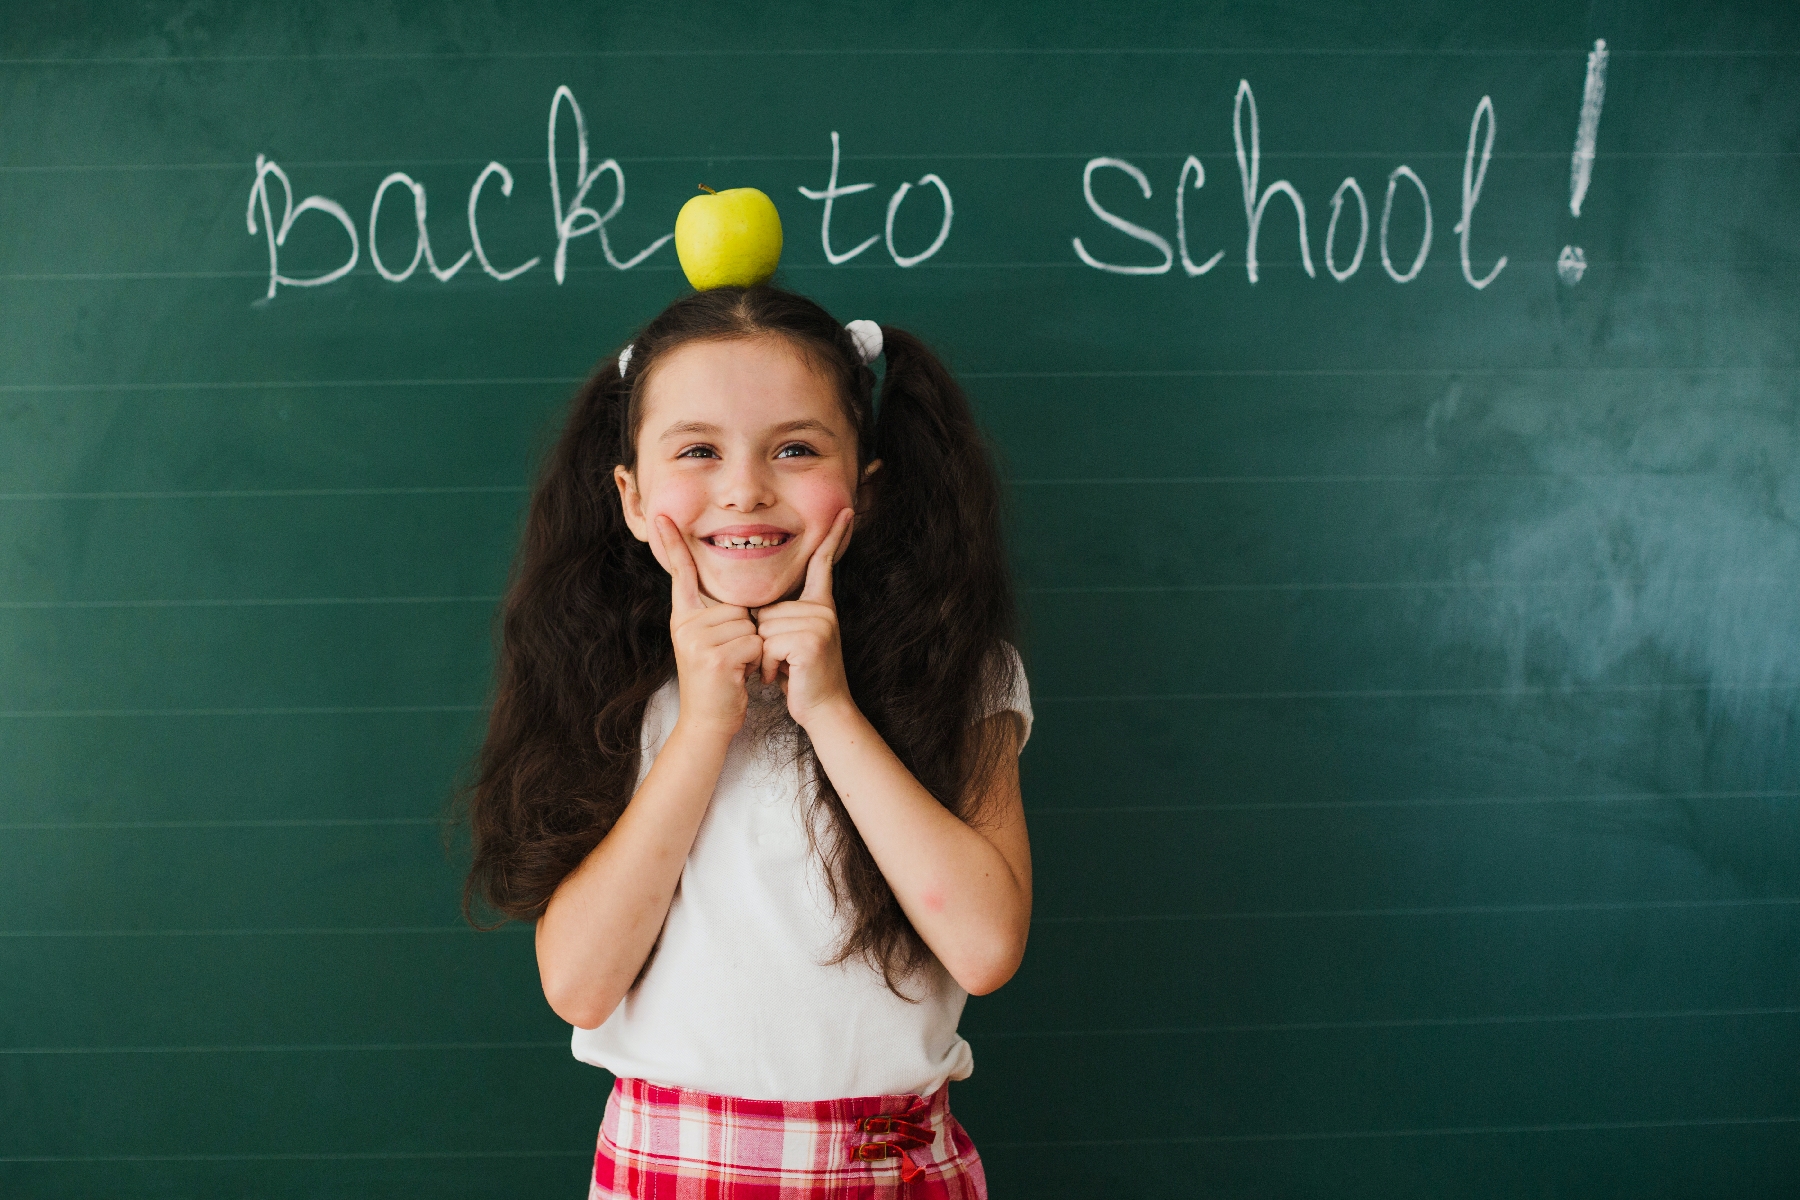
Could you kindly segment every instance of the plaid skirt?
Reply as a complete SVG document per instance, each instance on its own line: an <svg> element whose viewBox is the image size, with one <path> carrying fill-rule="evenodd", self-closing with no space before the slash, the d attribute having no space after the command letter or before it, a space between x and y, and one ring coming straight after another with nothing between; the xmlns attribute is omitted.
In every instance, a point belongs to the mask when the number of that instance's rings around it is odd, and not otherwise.
<svg viewBox="0 0 1800 1200"><path fill-rule="evenodd" d="M810 1101L749 1100L619 1078L608 1101L599 1135L589 1200L987 1200L985 1176L973 1142L949 1110L947 1084L928 1097L913 1095Z"/></svg>

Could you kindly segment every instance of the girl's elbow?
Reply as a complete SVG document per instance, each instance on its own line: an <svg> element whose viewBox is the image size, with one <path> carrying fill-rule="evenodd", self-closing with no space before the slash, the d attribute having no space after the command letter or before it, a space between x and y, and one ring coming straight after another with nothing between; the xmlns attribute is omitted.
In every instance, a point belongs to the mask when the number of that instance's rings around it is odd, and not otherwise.
<svg viewBox="0 0 1800 1200"><path fill-rule="evenodd" d="M592 986L582 986L580 981L559 977L541 970L540 978L545 998L552 1010L560 1019L577 1028L591 1029L603 1024L623 999L622 995L611 997L599 994Z"/></svg>
<svg viewBox="0 0 1800 1200"><path fill-rule="evenodd" d="M1022 963L1025 946L1025 934L1021 932L1016 936L999 940L983 952L967 956L951 973L961 987L972 996L987 995L999 989L1015 975Z"/></svg>
<svg viewBox="0 0 1800 1200"><path fill-rule="evenodd" d="M594 1028L591 1014L588 1009L552 999L547 992L546 997L554 1014L562 1021L576 1028Z"/></svg>
<svg viewBox="0 0 1800 1200"><path fill-rule="evenodd" d="M545 996L554 1013L562 1020L574 1027L584 1029L593 1029L603 1024L617 1006L616 1002L609 1006L594 1003L592 996L573 996L562 993L553 993L546 987Z"/></svg>
<svg viewBox="0 0 1800 1200"><path fill-rule="evenodd" d="M970 996L984 996L992 993L1009 981L1017 967L1012 970L994 970L970 975L965 979L959 979L959 983Z"/></svg>

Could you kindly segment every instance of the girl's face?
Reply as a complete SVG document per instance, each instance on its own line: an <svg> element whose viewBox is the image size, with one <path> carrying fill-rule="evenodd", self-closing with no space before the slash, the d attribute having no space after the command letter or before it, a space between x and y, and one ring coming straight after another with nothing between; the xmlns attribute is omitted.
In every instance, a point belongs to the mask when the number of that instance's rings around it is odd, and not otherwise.
<svg viewBox="0 0 1800 1200"><path fill-rule="evenodd" d="M670 566L651 531L655 516L670 517L695 561L703 593L719 602L750 608L771 604L799 592L810 558L843 508L854 507L858 484L856 437L833 388L781 337L688 342L663 356L645 383L635 471L616 466L615 477L627 523L638 539L648 542L666 570Z"/></svg>

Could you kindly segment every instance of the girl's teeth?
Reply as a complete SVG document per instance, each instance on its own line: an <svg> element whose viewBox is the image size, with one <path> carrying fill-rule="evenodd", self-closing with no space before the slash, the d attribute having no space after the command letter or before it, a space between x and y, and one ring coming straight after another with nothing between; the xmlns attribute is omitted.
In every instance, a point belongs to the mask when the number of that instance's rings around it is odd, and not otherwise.
<svg viewBox="0 0 1800 1200"><path fill-rule="evenodd" d="M722 548L741 549L766 547L779 544L786 539L776 536L752 535L745 537L719 536L712 539L713 544Z"/></svg>

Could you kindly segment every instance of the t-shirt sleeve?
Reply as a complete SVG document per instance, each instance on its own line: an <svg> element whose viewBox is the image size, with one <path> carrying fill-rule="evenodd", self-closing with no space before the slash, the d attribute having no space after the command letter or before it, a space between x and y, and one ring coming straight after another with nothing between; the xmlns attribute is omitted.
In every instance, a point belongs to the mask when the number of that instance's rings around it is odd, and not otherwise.
<svg viewBox="0 0 1800 1200"><path fill-rule="evenodd" d="M1011 643L1002 643L1005 660L1010 669L1011 684L1007 692L989 699L978 718L983 720L1000 712L1011 711L1018 715L1021 723L1019 745L1021 751L1032 732L1033 716L1028 682L1019 653Z"/></svg>

